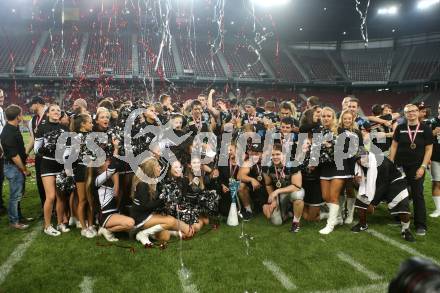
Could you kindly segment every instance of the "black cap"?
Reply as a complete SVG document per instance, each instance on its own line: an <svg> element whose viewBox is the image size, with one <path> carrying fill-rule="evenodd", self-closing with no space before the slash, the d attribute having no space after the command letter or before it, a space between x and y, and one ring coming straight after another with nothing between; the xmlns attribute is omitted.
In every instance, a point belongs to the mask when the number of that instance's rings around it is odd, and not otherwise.
<svg viewBox="0 0 440 293"><path fill-rule="evenodd" d="M34 104L38 104L45 105L45 103L44 99L40 96L36 96L32 97L30 101L26 104L29 106L32 106Z"/></svg>
<svg viewBox="0 0 440 293"><path fill-rule="evenodd" d="M263 150L263 145L260 143L254 143L250 145L249 150L251 151L258 152L262 152Z"/></svg>

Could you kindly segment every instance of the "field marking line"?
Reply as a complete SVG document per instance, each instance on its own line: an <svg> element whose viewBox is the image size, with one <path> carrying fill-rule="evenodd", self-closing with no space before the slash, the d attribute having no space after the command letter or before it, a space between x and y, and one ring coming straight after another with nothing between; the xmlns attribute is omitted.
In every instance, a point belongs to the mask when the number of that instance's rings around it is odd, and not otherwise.
<svg viewBox="0 0 440 293"><path fill-rule="evenodd" d="M265 260L264 259L263 264L272 274L282 285L286 290L293 290L297 289L296 285L294 285L286 274L278 265L273 262L269 260Z"/></svg>
<svg viewBox="0 0 440 293"><path fill-rule="evenodd" d="M183 292L186 293L199 293L197 286L191 282L190 277L191 279L191 271L188 269L184 267L183 267L179 269L178 273L179 279L181 283Z"/></svg>
<svg viewBox="0 0 440 293"><path fill-rule="evenodd" d="M369 229L365 232L371 233L370 234L377 238L402 250L412 255L413 256L417 256L428 259L435 263L435 264L439 265L439 262L433 258L423 254L411 247L397 241L373 229Z"/></svg>
<svg viewBox="0 0 440 293"><path fill-rule="evenodd" d="M94 281L91 277L87 276L84 276L83 280L79 286L81 290L81 293L92 293L93 291L93 285Z"/></svg>
<svg viewBox="0 0 440 293"><path fill-rule="evenodd" d="M21 260L27 250L31 245L37 236L37 235L41 233L41 225L37 224L30 233L25 236L23 243L19 244L11 254L10 254L5 263L0 266L0 286L4 282L6 278L12 270L15 265Z"/></svg>
<svg viewBox="0 0 440 293"><path fill-rule="evenodd" d="M380 284L375 284L364 286L350 288L342 289L337 289L325 291L314 291L311 293L377 293L382 293L387 291L388 287L388 283L378 283Z"/></svg>
<svg viewBox="0 0 440 293"><path fill-rule="evenodd" d="M372 271L371 271L364 266L360 263L358 262L350 256L342 252L338 252L337 256L340 260L348 264L358 271L359 272L365 275L371 280L379 280L383 278L374 272Z"/></svg>

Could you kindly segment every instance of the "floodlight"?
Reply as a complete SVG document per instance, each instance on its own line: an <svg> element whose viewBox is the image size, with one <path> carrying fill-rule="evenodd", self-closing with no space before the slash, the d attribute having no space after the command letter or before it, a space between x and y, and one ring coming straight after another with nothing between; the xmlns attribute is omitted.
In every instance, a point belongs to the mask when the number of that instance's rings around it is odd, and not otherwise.
<svg viewBox="0 0 440 293"><path fill-rule="evenodd" d="M417 4L417 8L421 10L425 10L430 7L436 4L440 3L440 0L419 0Z"/></svg>
<svg viewBox="0 0 440 293"><path fill-rule="evenodd" d="M276 6L286 4L290 2L290 0L252 0L253 3L258 5L261 6L268 7L272 6Z"/></svg>
<svg viewBox="0 0 440 293"><path fill-rule="evenodd" d="M378 9L378 14L381 15L396 15L398 12L398 6L392 5L394 6L383 7Z"/></svg>

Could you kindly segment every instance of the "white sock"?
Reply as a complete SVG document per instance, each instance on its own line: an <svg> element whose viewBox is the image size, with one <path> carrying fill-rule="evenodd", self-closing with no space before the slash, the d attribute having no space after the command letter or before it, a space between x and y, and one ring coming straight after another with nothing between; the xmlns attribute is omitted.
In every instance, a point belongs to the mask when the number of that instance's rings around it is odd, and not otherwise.
<svg viewBox="0 0 440 293"><path fill-rule="evenodd" d="M298 217L294 216L293 222L299 223L301 218L302 217L296 218Z"/></svg>
<svg viewBox="0 0 440 293"><path fill-rule="evenodd" d="M408 229L409 229L410 223L410 221L406 222L408 223L401 222L402 227L402 231L404 231Z"/></svg>
<svg viewBox="0 0 440 293"><path fill-rule="evenodd" d="M154 235L155 234L159 232L164 231L164 228L159 224L154 226L153 226L142 231L146 234Z"/></svg>
<svg viewBox="0 0 440 293"><path fill-rule="evenodd" d="M169 231L169 232L171 236L179 238L180 236L179 237L179 232L177 231Z"/></svg>
<svg viewBox="0 0 440 293"><path fill-rule="evenodd" d="M245 210L250 213L252 213L252 209L250 205L246 207L245 206Z"/></svg>
<svg viewBox="0 0 440 293"><path fill-rule="evenodd" d="M433 199L436 209L436 211L440 211L440 196L434 196Z"/></svg>

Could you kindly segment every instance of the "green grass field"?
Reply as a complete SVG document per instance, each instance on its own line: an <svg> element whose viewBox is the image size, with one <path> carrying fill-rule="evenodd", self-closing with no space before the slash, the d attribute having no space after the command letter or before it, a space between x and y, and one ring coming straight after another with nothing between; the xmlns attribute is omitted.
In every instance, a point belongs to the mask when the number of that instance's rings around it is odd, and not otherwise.
<svg viewBox="0 0 440 293"><path fill-rule="evenodd" d="M104 238L86 239L81 237L78 228L55 239L43 234L40 221L33 223L29 231L16 231L9 228L7 216L0 217L0 292L288 292L313 292L317 291L342 292L386 292L386 285L394 275L402 261L414 254L423 255L440 261L440 220L429 219L427 237L417 237L416 243L407 243L400 238L400 228L388 225L391 221L384 205L369 219L370 233L353 234L347 225L337 228L331 235L321 236L318 232L326 223L303 223L301 232L294 235L289 232L289 223L279 227L272 226L260 216L245 224L245 232L254 237L249 243L249 248L240 237L241 227L229 227L222 223L217 231L208 227L193 239L180 243L176 241L170 243L167 249L143 249L139 243L122 239L117 245L126 247L108 246ZM40 216L39 201L36 189L35 179L28 179L26 195L22 202L22 208L25 215L35 217ZM425 195L429 213L433 210L430 181L425 182ZM190 275L179 274L181 268L180 255ZM355 269L349 262L361 264L363 269ZM386 235L387 239L379 239L377 235ZM9 187L5 187L6 202ZM23 252L22 247L28 248Z"/></svg>

